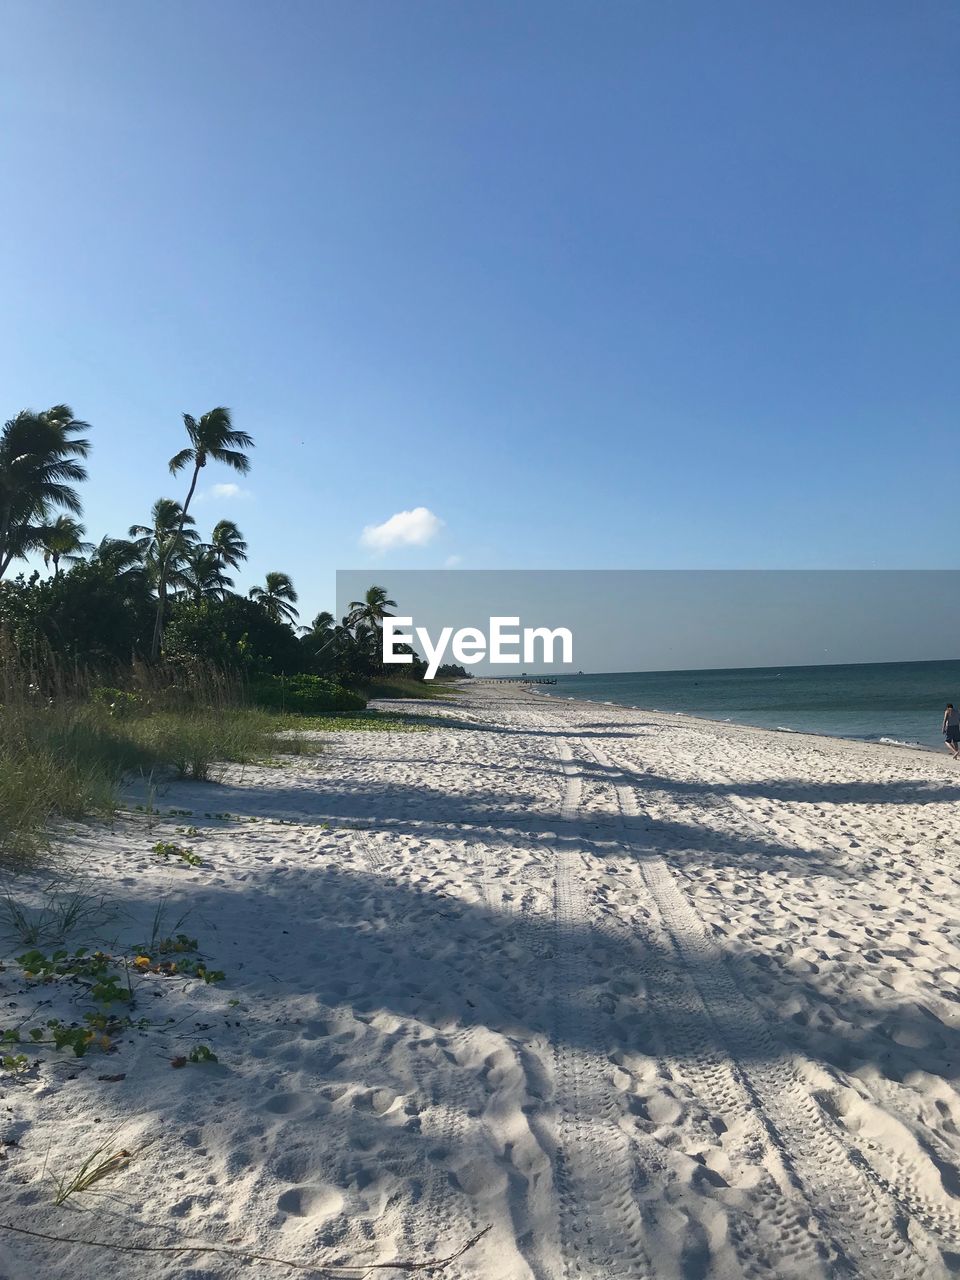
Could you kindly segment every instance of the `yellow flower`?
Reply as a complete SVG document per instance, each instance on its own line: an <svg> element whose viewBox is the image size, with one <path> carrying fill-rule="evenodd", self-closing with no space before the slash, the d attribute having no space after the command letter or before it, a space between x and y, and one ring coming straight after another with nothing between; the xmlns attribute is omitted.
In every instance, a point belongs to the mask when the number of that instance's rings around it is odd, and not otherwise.
<svg viewBox="0 0 960 1280"><path fill-rule="evenodd" d="M151 961L150 957L145 955L140 955L135 958L134 963L135 967L142 970L149 968Z"/></svg>

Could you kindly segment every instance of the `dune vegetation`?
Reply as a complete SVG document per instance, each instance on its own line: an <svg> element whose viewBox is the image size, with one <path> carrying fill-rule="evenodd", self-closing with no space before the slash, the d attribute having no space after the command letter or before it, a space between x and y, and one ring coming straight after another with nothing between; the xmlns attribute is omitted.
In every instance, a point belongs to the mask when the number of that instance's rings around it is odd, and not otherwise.
<svg viewBox="0 0 960 1280"><path fill-rule="evenodd" d="M377 717L364 711L368 697L430 696L441 691L422 682L424 664L415 658L400 680L384 680L379 627L395 605L384 587L372 586L339 621L330 612L319 613L310 626L299 625L298 594L288 573L273 570L244 596L236 592L234 574L248 558L248 543L234 521L221 517L204 537L191 510L203 469L216 465L245 476L255 441L234 426L230 411L221 405L198 417L183 415L187 443L169 459L170 475L188 477L184 499L160 495L145 520L94 544L86 540L80 493L91 451L88 426L63 403L42 412L20 411L0 431L0 857L8 863L32 853L55 821L111 812L124 777L163 774L208 781L219 763L251 761L317 749L297 728L329 723L367 728ZM42 557L48 573L11 574L16 561Z"/></svg>

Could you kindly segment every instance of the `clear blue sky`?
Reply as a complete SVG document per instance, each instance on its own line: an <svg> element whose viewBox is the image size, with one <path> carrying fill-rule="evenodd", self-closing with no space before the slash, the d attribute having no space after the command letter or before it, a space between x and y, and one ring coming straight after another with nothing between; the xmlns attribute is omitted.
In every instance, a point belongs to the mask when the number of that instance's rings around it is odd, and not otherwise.
<svg viewBox="0 0 960 1280"><path fill-rule="evenodd" d="M333 602L335 567L435 567L458 555L465 567L944 567L957 565L958 272L960 11L952 0L614 2L214 0L131 5L127 0L6 0L0 42L2 208L0 362L4 414L65 400L94 426L85 519L94 539L144 519L154 497L181 491L165 464L182 443L179 415L226 403L258 443L247 496L202 502L201 527L226 514L238 520L254 550L243 586L276 567L294 575L306 615ZM362 528L421 505L445 522L430 545L378 553L359 547ZM236 479L216 470L205 485Z"/></svg>

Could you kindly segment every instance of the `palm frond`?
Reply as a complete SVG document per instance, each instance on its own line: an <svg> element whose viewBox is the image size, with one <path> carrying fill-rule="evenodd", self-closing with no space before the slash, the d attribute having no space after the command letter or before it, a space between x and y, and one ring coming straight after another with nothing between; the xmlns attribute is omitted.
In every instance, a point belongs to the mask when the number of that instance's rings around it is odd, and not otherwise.
<svg viewBox="0 0 960 1280"><path fill-rule="evenodd" d="M195 451L190 448L185 448L180 451L170 459L168 466L171 474L177 474L185 467L195 459Z"/></svg>
<svg viewBox="0 0 960 1280"><path fill-rule="evenodd" d="M241 452L231 449L217 448L208 449L209 456L215 460L232 468L240 474L245 475L249 473L251 465L250 460Z"/></svg>
<svg viewBox="0 0 960 1280"><path fill-rule="evenodd" d="M82 503L79 497L69 486L57 483L44 485L43 494L44 501L49 504L60 506L78 516L82 514Z"/></svg>

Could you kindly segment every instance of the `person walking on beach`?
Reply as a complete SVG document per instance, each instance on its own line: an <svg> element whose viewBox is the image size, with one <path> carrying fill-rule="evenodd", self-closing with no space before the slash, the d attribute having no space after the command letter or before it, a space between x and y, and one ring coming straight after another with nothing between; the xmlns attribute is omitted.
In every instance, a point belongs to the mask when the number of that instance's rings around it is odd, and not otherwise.
<svg viewBox="0 0 960 1280"><path fill-rule="evenodd" d="M945 745L955 759L960 758L960 712L951 702L945 709L942 729L945 739Z"/></svg>

